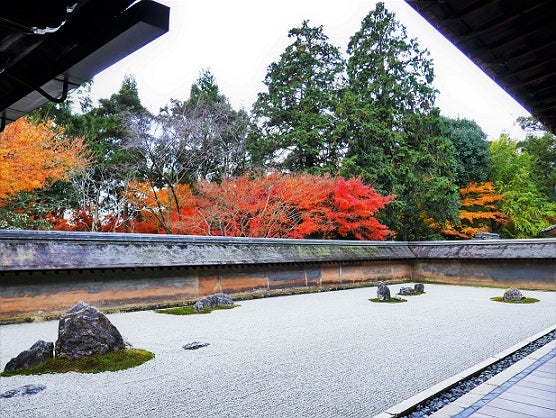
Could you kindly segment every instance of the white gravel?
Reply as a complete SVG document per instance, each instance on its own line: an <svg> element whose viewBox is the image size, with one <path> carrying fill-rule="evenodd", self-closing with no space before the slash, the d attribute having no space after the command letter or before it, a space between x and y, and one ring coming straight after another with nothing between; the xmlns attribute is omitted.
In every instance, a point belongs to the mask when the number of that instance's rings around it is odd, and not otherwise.
<svg viewBox="0 0 556 418"><path fill-rule="evenodd" d="M528 305L509 305L490 301L491 296L501 296L504 290L441 285L425 285L425 295L408 297L408 302L396 305L371 303L368 298L376 297L376 287L244 301L234 310L217 311L208 315L180 316L157 314L151 311L108 315L110 319L134 346L155 352L156 358L137 368L98 374L71 373L52 375L0 377L0 393L30 383L47 385L47 389L37 395L0 399L1 417L240 417L369 417L553 325L556 321L556 293L525 291L526 296L540 298L541 302ZM0 326L0 367L39 339L55 341L57 333L57 321ZM208 342L211 346L187 352L182 346L193 341ZM391 292L396 293L401 285L392 285Z"/></svg>

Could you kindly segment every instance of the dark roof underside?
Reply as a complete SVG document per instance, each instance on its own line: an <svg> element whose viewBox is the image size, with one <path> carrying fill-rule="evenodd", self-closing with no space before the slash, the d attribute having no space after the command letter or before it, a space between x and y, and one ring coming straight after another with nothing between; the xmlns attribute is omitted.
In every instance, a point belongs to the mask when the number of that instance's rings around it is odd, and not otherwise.
<svg viewBox="0 0 556 418"><path fill-rule="evenodd" d="M101 71L168 31L169 21L169 8L150 0L137 1L127 0L5 0L0 7L0 130L7 124L37 108L51 98L60 98L65 91L74 89Z"/></svg>
<svg viewBox="0 0 556 418"><path fill-rule="evenodd" d="M434 26L498 84L552 132L556 134L556 3L552 0L471 0L467 1L455 0L407 0L405 1Z"/></svg>

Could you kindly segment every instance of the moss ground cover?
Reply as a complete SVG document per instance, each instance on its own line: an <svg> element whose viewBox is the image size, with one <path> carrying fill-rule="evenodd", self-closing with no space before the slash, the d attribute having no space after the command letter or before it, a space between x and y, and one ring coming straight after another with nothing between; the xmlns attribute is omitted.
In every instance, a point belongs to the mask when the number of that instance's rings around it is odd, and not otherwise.
<svg viewBox="0 0 556 418"><path fill-rule="evenodd" d="M138 366L154 358L154 353L141 349L128 349L108 353L101 355L86 356L79 359L53 358L37 366L12 372L4 372L0 373L1 376L25 375L33 375L59 373L64 373L72 371L82 373L99 373L107 371L114 371L121 370Z"/></svg>
<svg viewBox="0 0 556 418"><path fill-rule="evenodd" d="M387 300L380 300L377 298L368 299L371 301L371 302L378 303L388 303L393 304L407 302L407 300L406 299L398 298L391 298Z"/></svg>
<svg viewBox="0 0 556 418"><path fill-rule="evenodd" d="M540 300L535 298L527 297L524 298L518 301L510 300L505 300L502 296L498 296L496 297L492 297L491 300L493 301L505 303L516 304L529 304L539 302Z"/></svg>
<svg viewBox="0 0 556 418"><path fill-rule="evenodd" d="M403 294L403 296L417 296L425 294L427 292L415 292L417 293ZM397 295L402 295L399 293L397 293Z"/></svg>
<svg viewBox="0 0 556 418"><path fill-rule="evenodd" d="M232 309L240 305L226 306L218 306L210 308L205 309L201 311L196 311L192 305L188 306L176 307L171 308L154 310L155 312L175 315L184 315L207 314L213 311L218 310L223 310Z"/></svg>

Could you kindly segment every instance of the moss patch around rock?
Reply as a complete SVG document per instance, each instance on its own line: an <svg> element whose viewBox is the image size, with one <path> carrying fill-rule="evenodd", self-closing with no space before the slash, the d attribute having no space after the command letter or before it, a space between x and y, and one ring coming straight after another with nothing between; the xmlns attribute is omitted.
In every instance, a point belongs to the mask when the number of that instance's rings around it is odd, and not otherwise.
<svg viewBox="0 0 556 418"><path fill-rule="evenodd" d="M241 305L237 305L230 306L218 306L210 308L207 308L201 311L196 311L192 305L186 306L155 310L155 312L160 313L176 315L184 315L207 314L213 311L218 310L223 310L232 309Z"/></svg>
<svg viewBox="0 0 556 418"><path fill-rule="evenodd" d="M99 373L107 371L114 371L121 370L138 366L154 358L154 353L141 349L126 349L108 353L101 355L86 356L78 359L52 358L37 366L12 372L1 372L0 376L29 375L64 373L72 371L82 373Z"/></svg>
<svg viewBox="0 0 556 418"><path fill-rule="evenodd" d="M407 302L407 300L406 299L398 298L391 298L387 300L380 300L377 298L373 298L368 300L372 301L370 302L378 303L393 304Z"/></svg>
<svg viewBox="0 0 556 418"><path fill-rule="evenodd" d="M491 300L493 301L505 303L514 304L528 304L535 303L540 301L539 299L526 297L518 301L510 300L505 300L502 296L498 296L496 297L492 297Z"/></svg>
<svg viewBox="0 0 556 418"><path fill-rule="evenodd" d="M406 296L417 296L425 294L427 292L415 292L417 293L406 294L400 295L402 294L398 293L395 295Z"/></svg>

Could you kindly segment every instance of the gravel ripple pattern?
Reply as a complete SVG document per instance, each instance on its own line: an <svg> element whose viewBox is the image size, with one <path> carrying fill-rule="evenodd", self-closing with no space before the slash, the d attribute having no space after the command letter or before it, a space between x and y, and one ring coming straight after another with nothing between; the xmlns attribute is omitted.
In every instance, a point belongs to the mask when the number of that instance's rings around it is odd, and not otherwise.
<svg viewBox="0 0 556 418"><path fill-rule="evenodd" d="M243 301L240 308L213 312L209 315L179 316L159 314L149 311L107 315L113 323L133 346L155 352L156 358L136 368L97 374L70 373L49 375L0 377L0 393L29 384L46 385L47 389L33 396L0 399L0 415L8 417L69 417L73 416L118 417L155 417L190 416L217 417L365 417L372 416L484 360L553 325L555 321L556 293L527 291L526 296L540 299L539 303L524 305L502 304L490 301L491 297L503 294L503 289L465 287L444 285L426 285L424 295L412 298L405 304L376 304L368 301L377 295L375 287ZM39 339L55 341L57 333L57 321L0 326L0 367ZM203 341L211 344L201 350L186 351L182 347L187 341ZM390 285L392 293L398 292L398 285Z"/></svg>

